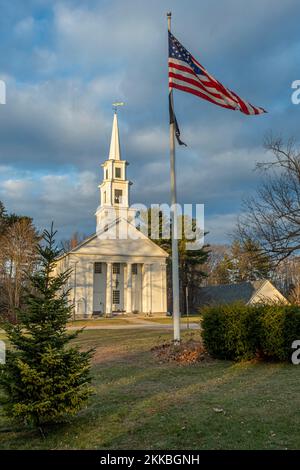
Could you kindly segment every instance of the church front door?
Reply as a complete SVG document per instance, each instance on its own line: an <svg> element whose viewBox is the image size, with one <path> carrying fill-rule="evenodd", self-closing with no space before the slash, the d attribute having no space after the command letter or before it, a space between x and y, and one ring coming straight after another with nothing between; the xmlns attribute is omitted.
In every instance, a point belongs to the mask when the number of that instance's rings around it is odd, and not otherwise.
<svg viewBox="0 0 300 470"><path fill-rule="evenodd" d="M112 312L119 313L124 312L125 308L124 307L124 264L120 263L114 263L112 267Z"/></svg>
<svg viewBox="0 0 300 470"><path fill-rule="evenodd" d="M94 270L93 293L93 313L99 315L103 314L105 311L105 300L106 294L105 290L106 278L106 267L105 263L97 262L94 265Z"/></svg>

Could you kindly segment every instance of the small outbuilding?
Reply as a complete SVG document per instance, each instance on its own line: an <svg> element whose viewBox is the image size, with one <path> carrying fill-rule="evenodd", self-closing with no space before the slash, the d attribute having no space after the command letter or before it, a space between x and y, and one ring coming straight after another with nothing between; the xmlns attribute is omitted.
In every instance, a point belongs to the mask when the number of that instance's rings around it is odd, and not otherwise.
<svg viewBox="0 0 300 470"><path fill-rule="evenodd" d="M265 280L251 281L234 284L209 286L200 288L198 292L197 301L198 307L212 305L217 305L228 304L239 301L243 302L248 305L259 303L288 303L287 299L279 291L269 280L263 279Z"/></svg>

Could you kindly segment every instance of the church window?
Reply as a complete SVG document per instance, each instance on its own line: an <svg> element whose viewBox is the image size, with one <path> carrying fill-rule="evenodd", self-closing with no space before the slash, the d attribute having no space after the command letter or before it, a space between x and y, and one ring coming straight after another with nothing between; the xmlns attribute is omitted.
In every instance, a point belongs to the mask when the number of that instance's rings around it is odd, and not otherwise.
<svg viewBox="0 0 300 470"><path fill-rule="evenodd" d="M114 201L116 204L120 204L122 201L122 190L116 189L114 193L115 194Z"/></svg>
<svg viewBox="0 0 300 470"><path fill-rule="evenodd" d="M108 179L108 169L106 169L106 177L104 178Z"/></svg>
<svg viewBox="0 0 300 470"><path fill-rule="evenodd" d="M120 263L114 263L113 266L113 273L116 274L120 274Z"/></svg>
<svg viewBox="0 0 300 470"><path fill-rule="evenodd" d="M104 202L105 204L107 202L106 198L107 200L106 195L106 190L104 193Z"/></svg>
<svg viewBox="0 0 300 470"><path fill-rule="evenodd" d="M137 264L132 264L132 273L133 275L137 275Z"/></svg>
<svg viewBox="0 0 300 470"><path fill-rule="evenodd" d="M118 290L113 290L113 304L119 304L120 302L120 291Z"/></svg>
<svg viewBox="0 0 300 470"><path fill-rule="evenodd" d="M107 232L108 230L108 224L105 224L104 228L104 232Z"/></svg>
<svg viewBox="0 0 300 470"><path fill-rule="evenodd" d="M120 167L116 167L115 170L115 177L117 178L121 178L121 169Z"/></svg>
<svg viewBox="0 0 300 470"><path fill-rule="evenodd" d="M94 272L97 273L102 273L102 263L100 262L95 262L94 267Z"/></svg>

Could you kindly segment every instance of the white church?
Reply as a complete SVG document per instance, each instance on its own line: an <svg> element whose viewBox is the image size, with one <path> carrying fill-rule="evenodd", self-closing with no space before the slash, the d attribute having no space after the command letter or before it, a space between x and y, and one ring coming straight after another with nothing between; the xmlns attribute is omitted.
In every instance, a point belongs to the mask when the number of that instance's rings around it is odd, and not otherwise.
<svg viewBox="0 0 300 470"><path fill-rule="evenodd" d="M100 193L100 204L96 212L96 233L68 252L61 256L58 260L56 268L57 272L72 268L72 273L69 281L70 295L70 300L74 305L74 315L78 318L137 313L145 314L166 313L167 309L166 265L167 253L136 228L134 221L136 210L130 207L130 188L132 183L127 179L127 172L128 162L121 159L117 112L114 112L112 134L108 159L102 164L103 172L103 182L99 185Z"/></svg>

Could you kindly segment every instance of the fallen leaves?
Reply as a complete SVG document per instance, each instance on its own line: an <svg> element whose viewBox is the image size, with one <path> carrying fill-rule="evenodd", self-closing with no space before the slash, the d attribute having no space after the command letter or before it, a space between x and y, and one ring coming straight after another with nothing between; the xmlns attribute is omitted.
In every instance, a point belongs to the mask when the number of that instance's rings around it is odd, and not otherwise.
<svg viewBox="0 0 300 470"><path fill-rule="evenodd" d="M190 340L186 342L179 345L175 345L172 343L165 343L159 346L156 346L151 350L158 359L162 362L176 362L183 365L189 365L204 361L209 359L208 353L206 351L203 345L200 341Z"/></svg>

